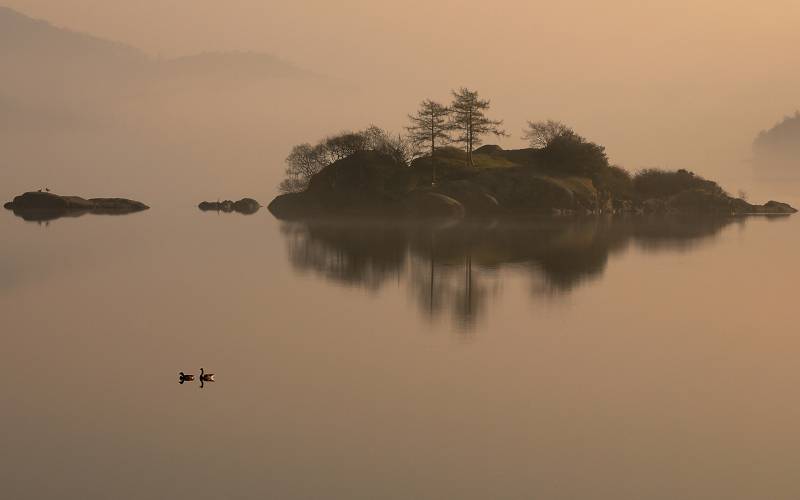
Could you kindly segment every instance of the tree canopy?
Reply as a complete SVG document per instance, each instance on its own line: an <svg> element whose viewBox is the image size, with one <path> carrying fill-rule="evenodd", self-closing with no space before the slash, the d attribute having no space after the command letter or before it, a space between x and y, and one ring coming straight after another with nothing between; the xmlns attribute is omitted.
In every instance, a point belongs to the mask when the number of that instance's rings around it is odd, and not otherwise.
<svg viewBox="0 0 800 500"><path fill-rule="evenodd" d="M420 146L424 144L429 145L431 157L435 154L437 142L442 145L447 145L450 141L449 133L450 127L449 119L450 111L446 106L426 98L420 105L419 109L415 114L408 117L412 125L406 128L409 134L409 138L414 145Z"/></svg>
<svg viewBox="0 0 800 500"><path fill-rule="evenodd" d="M482 144L481 137L490 134L501 136L507 135L502 128L503 120L493 120L487 117L485 113L490 107L490 101L481 99L476 91L461 87L458 91L451 91L454 99L450 106L451 114L450 120L451 128L455 133L454 142L463 144L467 153L467 161L470 166L474 165L472 155L474 148Z"/></svg>
<svg viewBox="0 0 800 500"><path fill-rule="evenodd" d="M568 126L560 122L551 120L537 122L527 121L527 129L523 130L522 139L528 141L531 148L540 149L547 147L556 137L575 135L575 132Z"/></svg>
<svg viewBox="0 0 800 500"><path fill-rule="evenodd" d="M376 151L391 157L398 164L407 165L413 154L413 149L408 141L399 135L395 136L375 125L371 126L358 132L348 131L325 137L316 144L305 143L294 146L285 161L287 165L285 172L287 177L279 184L278 189L283 193L304 191L313 176L327 166L334 162L348 157L357 152L369 150Z"/></svg>

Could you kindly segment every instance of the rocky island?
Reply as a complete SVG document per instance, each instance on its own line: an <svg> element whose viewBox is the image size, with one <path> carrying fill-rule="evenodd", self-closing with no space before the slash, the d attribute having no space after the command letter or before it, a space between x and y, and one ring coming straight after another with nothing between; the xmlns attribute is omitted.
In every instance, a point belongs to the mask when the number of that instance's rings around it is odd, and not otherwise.
<svg viewBox="0 0 800 500"><path fill-rule="evenodd" d="M406 165L380 151L358 151L328 165L312 176L305 190L278 195L267 208L280 219L364 214L403 217L492 217L514 215L552 215L637 213L733 215L758 214L788 214L797 211L787 204L773 201L757 205L729 195L716 183L686 170L673 171L647 170L633 176L621 168L603 164L589 170L578 160L557 158L558 153L547 149L504 150L497 146L483 146L472 153L473 166L467 165L465 152L452 148L441 148L432 156L419 157Z"/></svg>
<svg viewBox="0 0 800 500"><path fill-rule="evenodd" d="M558 121L530 122L522 137L531 147L508 151L496 145L480 146L482 135L506 136L501 121L488 118L489 101L480 99L476 91L462 88L452 92L453 102L446 106L426 99L415 114L411 116L407 135L394 135L374 126L358 132L345 132L325 138L314 145L306 143L294 147L287 159L287 177L279 187L283 192L267 206L277 218L290 219L325 216L374 215L397 217L437 217L462 218L544 214L554 215L631 213L733 215L758 214L789 214L797 211L787 204L773 201L760 205L730 195L717 183L685 169L673 171L646 169L633 175L623 168L610 164L604 147L588 140Z"/></svg>
<svg viewBox="0 0 800 500"><path fill-rule="evenodd" d="M122 198L93 198L87 199L77 196L63 196L48 192L36 191L38 192L27 192L14 198L11 202L5 203L4 208L12 210L14 214L28 220L49 220L67 216L79 216L89 213L93 214L120 215L138 212L149 209L147 205L138 201Z"/></svg>

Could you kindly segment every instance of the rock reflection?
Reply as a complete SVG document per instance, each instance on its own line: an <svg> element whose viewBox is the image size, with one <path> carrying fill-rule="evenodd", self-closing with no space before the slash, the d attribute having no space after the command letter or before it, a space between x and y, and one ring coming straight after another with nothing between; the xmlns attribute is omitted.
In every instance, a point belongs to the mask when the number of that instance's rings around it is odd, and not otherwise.
<svg viewBox="0 0 800 500"><path fill-rule="evenodd" d="M602 276L610 255L634 244L647 251L685 251L713 240L723 228L732 223L744 224L743 218L704 218L654 217L564 219L552 217L509 221L413 224L377 220L346 220L293 222L282 225L291 263L297 271L315 273L333 282L377 291L389 281L405 284L421 311L431 318L449 313L467 331L488 307L489 299L499 293L502 287L501 270L512 267L530 276L534 296L556 296L565 294L584 283Z"/></svg>
<svg viewBox="0 0 800 500"><path fill-rule="evenodd" d="M78 218L88 214L110 216L123 216L139 212L137 211L113 211L98 209L73 209L69 210L53 209L26 209L12 208L12 212L15 216L20 218L27 222L35 222L39 224L49 225L49 222L64 218Z"/></svg>

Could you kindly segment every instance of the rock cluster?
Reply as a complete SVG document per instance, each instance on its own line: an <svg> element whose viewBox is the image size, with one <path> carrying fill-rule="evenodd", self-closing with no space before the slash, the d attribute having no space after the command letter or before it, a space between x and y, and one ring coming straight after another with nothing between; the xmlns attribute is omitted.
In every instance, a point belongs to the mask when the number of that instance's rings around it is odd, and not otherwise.
<svg viewBox="0 0 800 500"><path fill-rule="evenodd" d="M244 198L237 201L228 200L213 202L203 201L198 206L199 210L208 211L235 212L245 214L252 214L258 211L261 206L258 201L251 198Z"/></svg>
<svg viewBox="0 0 800 500"><path fill-rule="evenodd" d="M67 216L74 216L86 213L118 215L138 212L149 209L147 205L138 201L121 198L93 198L87 199L76 196L63 196L48 192L27 192L16 197L10 202L4 204L4 208L11 210L17 215L30 220L47 220Z"/></svg>

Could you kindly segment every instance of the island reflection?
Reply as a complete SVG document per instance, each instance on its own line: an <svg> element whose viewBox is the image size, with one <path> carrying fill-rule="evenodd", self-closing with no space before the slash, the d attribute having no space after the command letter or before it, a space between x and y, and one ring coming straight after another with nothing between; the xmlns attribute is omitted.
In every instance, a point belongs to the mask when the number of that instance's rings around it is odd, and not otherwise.
<svg viewBox="0 0 800 500"><path fill-rule="evenodd" d="M27 222L33 222L48 225L52 221L64 218L78 218L87 215L98 215L119 217L136 213L139 211L118 211L98 209L73 209L69 210L57 209L30 209L12 208L11 211L15 216L20 218Z"/></svg>
<svg viewBox="0 0 800 500"><path fill-rule="evenodd" d="M281 230L287 243L290 262L296 271L313 273L335 283L378 290L388 282L405 283L421 311L431 318L450 313L463 329L469 329L488 307L489 298L500 291L499 270L513 266L516 271L530 276L532 296L538 299L566 294L582 284L602 276L610 255L634 244L647 251L685 251L713 241L728 224L745 224L745 218L627 217L595 217L571 219L547 217L543 218L510 221L410 224L379 220L338 220L283 223Z"/></svg>

